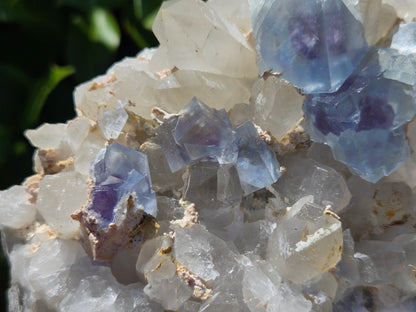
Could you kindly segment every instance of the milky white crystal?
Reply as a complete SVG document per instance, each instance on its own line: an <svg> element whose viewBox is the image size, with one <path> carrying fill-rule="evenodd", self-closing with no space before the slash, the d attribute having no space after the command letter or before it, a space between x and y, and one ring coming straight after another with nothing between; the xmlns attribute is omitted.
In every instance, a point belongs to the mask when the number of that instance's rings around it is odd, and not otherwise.
<svg viewBox="0 0 416 312"><path fill-rule="evenodd" d="M85 177L76 172L63 172L58 174L45 176L40 183L40 188L36 205L37 209L56 234L68 238L70 238L78 234L79 224L73 220L70 219L70 215L77 209L78 209L87 202L88 196L88 189Z"/></svg>
<svg viewBox="0 0 416 312"><path fill-rule="evenodd" d="M414 154L390 175L373 184L353 174L347 166L335 160L329 147L320 143L310 143L308 135L301 126L294 128L302 118L303 94L279 76L268 73L259 78L249 3L258 17L268 11L273 1L211 0L172 0L164 2L152 27L161 45L115 63L105 73L78 86L73 94L77 117L64 124L46 124L24 133L36 150L34 157L35 174L22 184L0 192L0 225L5 252L11 262L11 280L8 295L10 311L117 311L246 312L415 311L416 215L415 211L416 163ZM220 164L207 157L172 173L155 131L169 116L174 116L195 97L213 109L224 109L234 128L248 122L255 122L254 132L270 151L276 152L281 176L277 182L247 195L242 190L237 168L227 161L229 154L219 155ZM157 217L143 216L145 222L137 223L121 236L118 230L127 210L130 196L124 197L116 212L121 217L110 224L106 243L130 246L115 253L111 262L93 261L82 247L82 239L97 244L97 237L80 235L76 211L88 204L91 189L94 185L91 164L101 149L115 142L146 154L157 203ZM394 48L377 51L377 59L384 77L409 85L408 96L414 96L416 60L411 54L405 57L399 53L411 53L404 30L413 24L396 25L402 20L409 22L416 17L414 1L408 0L342 0L354 19L363 23L366 42ZM412 151L416 148L416 122L407 124L406 134ZM261 178L254 169L248 178ZM407 122L410 115L402 114L400 122ZM251 159L242 152L241 159Z"/></svg>
<svg viewBox="0 0 416 312"><path fill-rule="evenodd" d="M330 214L325 213L323 207L316 206L311 201L312 197L305 197L296 202L294 206L289 210L288 214L283 217L281 222L274 231L270 237L267 249L267 258L277 269L281 276L297 284L304 283L313 279L329 269L335 266L341 258L342 248L342 234L341 223L337 218Z"/></svg>
<svg viewBox="0 0 416 312"><path fill-rule="evenodd" d="M252 104L254 105L255 115L254 114L255 121L262 129L271 131L277 139L281 139L303 116L302 107L304 97L300 95L299 91L290 84L276 76L270 75L256 81L252 90ZM277 119L276 116L285 116L281 119Z"/></svg>
<svg viewBox="0 0 416 312"><path fill-rule="evenodd" d="M24 187L16 185L6 190L0 191L0 221L1 227L8 226L6 227L17 228L23 227L30 224L35 220L36 210L33 206L31 206L28 200L28 195Z"/></svg>

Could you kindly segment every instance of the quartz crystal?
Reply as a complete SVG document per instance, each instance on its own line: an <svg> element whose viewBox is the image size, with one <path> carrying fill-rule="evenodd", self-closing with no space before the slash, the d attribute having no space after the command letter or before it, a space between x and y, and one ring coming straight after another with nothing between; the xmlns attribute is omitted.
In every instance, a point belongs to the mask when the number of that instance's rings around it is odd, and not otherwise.
<svg viewBox="0 0 416 312"><path fill-rule="evenodd" d="M315 278L336 264L341 259L342 245L343 240L342 235L341 223L337 218L330 214L325 212L324 207L313 204L310 197L305 197L298 200L280 222L268 241L267 258L277 269L282 276L297 284L307 282Z"/></svg>
<svg viewBox="0 0 416 312"><path fill-rule="evenodd" d="M77 116L66 123L43 125L24 134L36 149L33 158L34 174L20 184L0 192L0 226L3 250L12 267L8 297L9 311L64 311L223 312L348 312L353 311L416 312L416 156L416 98L415 9L413 0L167 0L158 12L152 28L161 45L115 63L106 73L78 86L73 93Z"/></svg>
<svg viewBox="0 0 416 312"><path fill-rule="evenodd" d="M263 79L259 79L253 86L252 95L252 102L255 110L254 119L256 123L265 130L271 131L276 138L281 139L303 116L302 107L304 97L298 93L297 89L282 79L274 75L266 75ZM276 119L275 116L285 116L285 118L280 119Z"/></svg>

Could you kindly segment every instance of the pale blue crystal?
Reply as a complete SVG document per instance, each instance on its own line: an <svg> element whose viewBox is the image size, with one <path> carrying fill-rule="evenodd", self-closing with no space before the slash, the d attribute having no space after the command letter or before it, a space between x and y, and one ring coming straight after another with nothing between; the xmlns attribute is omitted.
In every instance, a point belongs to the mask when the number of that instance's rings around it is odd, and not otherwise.
<svg viewBox="0 0 416 312"><path fill-rule="evenodd" d="M178 170L189 164L194 164L192 171L205 169L204 173L195 173L189 178L195 180L195 175L201 175L204 182L215 178L217 169L224 179L230 176L236 166L238 176L242 191L246 195L263 188L276 182L280 175L280 167L272 150L260 137L253 123L247 122L234 129L225 110L214 110L194 98L182 111L179 115L168 119L156 130L158 143L160 144L172 171ZM235 189L235 181L231 181L223 186L231 190ZM205 195L216 200L216 188L211 195ZM207 166L215 166L220 166L210 171ZM207 174L212 171L213 176L208 179ZM225 200L225 193L219 196Z"/></svg>
<svg viewBox="0 0 416 312"><path fill-rule="evenodd" d="M359 133L350 130L344 131L336 141L330 143L335 159L347 164L351 170L366 180L375 183L383 177L388 175L410 156L410 150L406 138L405 128L400 128L392 131L380 129L373 129L369 131L363 131Z"/></svg>
<svg viewBox="0 0 416 312"><path fill-rule="evenodd" d="M157 138L156 139L157 143L161 146L165 155L168 165L172 172L176 172L191 162L191 160L185 148L181 145L176 142L173 135L176 125L179 117L175 116L170 118L163 122L163 124L158 127L156 131Z"/></svg>
<svg viewBox="0 0 416 312"><path fill-rule="evenodd" d="M392 39L391 48L398 50L402 55L416 54L416 22L412 22L407 24L401 24L397 32Z"/></svg>
<svg viewBox="0 0 416 312"><path fill-rule="evenodd" d="M134 150L116 143L113 143L100 151L91 166L91 176L96 180L91 195L91 202L87 207L87 211L92 211L96 215L98 214L100 220L105 224L112 223L114 216L114 210L117 204L124 195L136 194L137 198L136 205L140 207L145 213L156 216L157 211L155 193L151 188L151 181L148 163L146 155Z"/></svg>
<svg viewBox="0 0 416 312"><path fill-rule="evenodd" d="M276 159L274 152L271 149L260 137L253 123L249 121L241 125L236 128L236 143L238 147L238 155L236 163L237 170L242 189L246 195L272 184L277 181L281 174L279 164Z"/></svg>
<svg viewBox="0 0 416 312"><path fill-rule="evenodd" d="M380 61L380 57L392 51L391 49L375 49L369 54L356 71L342 86L337 92L328 94L307 95L304 105L306 124L311 135L312 140L325 143L331 146L335 158L349 166L356 173L368 181L376 182L382 177L389 174L408 157L410 152L406 138L404 125L413 118L416 112L415 90L414 86L392 78L395 74L386 70L386 66ZM398 69L394 72L398 73L402 69Z"/></svg>
<svg viewBox="0 0 416 312"><path fill-rule="evenodd" d="M157 143L161 146L172 173L177 171L194 161L206 158L214 160L226 157L223 150L235 140L235 134L232 125L225 110L216 110L209 107L194 97L184 108L178 116L171 117L167 120L156 130L157 138Z"/></svg>
<svg viewBox="0 0 416 312"><path fill-rule="evenodd" d="M336 91L354 70L366 53L368 49L364 36L362 24L356 20L342 0L266 0L257 2L251 0L252 21L257 53L260 74L270 70L282 74L282 77L301 89L305 93L324 93Z"/></svg>
<svg viewBox="0 0 416 312"><path fill-rule="evenodd" d="M220 155L222 150L230 144L234 139L234 132L230 121L225 110L214 110L209 107L195 98L193 98L184 108L181 113L173 133L173 136L176 142L185 148L191 160L195 160L207 157Z"/></svg>

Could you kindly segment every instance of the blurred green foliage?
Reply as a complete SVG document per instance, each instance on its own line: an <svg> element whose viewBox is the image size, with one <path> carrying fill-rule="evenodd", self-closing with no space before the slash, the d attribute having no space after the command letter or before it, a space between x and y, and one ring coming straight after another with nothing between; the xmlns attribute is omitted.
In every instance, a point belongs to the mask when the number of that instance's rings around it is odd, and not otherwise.
<svg viewBox="0 0 416 312"><path fill-rule="evenodd" d="M74 111L72 99L72 91L76 85L104 72L110 65L126 56L132 56L145 47L157 45L157 41L150 29L162 0L0 0L0 36L1 40L0 63L0 189L4 189L14 184L19 184L32 173L32 159L33 149L23 135L24 129L35 128L45 122L63 122L74 117ZM0 252L0 291L4 294L8 286L7 262ZM0 297L0 311L6 311L5 298Z"/></svg>

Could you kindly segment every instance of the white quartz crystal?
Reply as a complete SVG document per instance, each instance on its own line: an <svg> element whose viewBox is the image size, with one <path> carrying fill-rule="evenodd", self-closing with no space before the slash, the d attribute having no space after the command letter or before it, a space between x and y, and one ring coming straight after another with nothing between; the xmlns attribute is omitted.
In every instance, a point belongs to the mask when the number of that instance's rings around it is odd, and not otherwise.
<svg viewBox="0 0 416 312"><path fill-rule="evenodd" d="M258 79L253 86L252 93L252 105L254 105L255 113L255 122L264 130L269 130L278 139L280 139L303 117L302 106L304 98L294 86L276 76L270 75L262 79ZM276 118L276 116L284 116L284 118Z"/></svg>
<svg viewBox="0 0 416 312"><path fill-rule="evenodd" d="M191 0L174 0L163 3L153 25L154 32L162 47L156 54L161 53L166 57L170 68L176 67L182 69L189 69L218 74L225 74L232 77L256 77L258 72L255 61L256 54L253 43L249 41L249 33L245 33L239 27L241 20L235 22L223 16L223 7L215 3L211 6L210 2L205 3L201 1ZM244 5L245 10L240 11L240 18L248 20L250 15L247 4ZM190 25L193 19L198 20L198 23ZM187 15L188 11L192 11L192 19ZM227 17L229 10L224 12Z"/></svg>
<svg viewBox="0 0 416 312"><path fill-rule="evenodd" d="M375 183L370 183L353 174L347 166L335 160L329 146L311 141L304 127L302 106L306 96L279 75L268 72L259 77L251 15L265 16L274 1L263 0L168 0L163 3L152 26L160 45L125 58L111 66L106 72L78 86L74 91L75 117L66 123L43 125L34 130L26 130L25 135L36 150L33 158L35 174L19 185L0 191L0 225L3 249L11 264L10 287L8 293L9 311L30 312L129 311L152 312L341 312L358 311L405 312L416 311L416 155L416 124L414 120L406 125L406 134L412 155L390 175ZM199 160L186 160L189 165L172 173L157 129L161 123L175 121L182 108L194 97L218 111L213 114L233 137L237 127L248 121L254 122L259 145L274 152L279 163L281 176L275 183L247 195L242 190L240 176L230 158L250 159L252 151L238 155L235 147L241 143L233 138L217 158L211 154ZM355 19L363 24L365 37L369 44L395 48L377 51L378 60L384 77L415 86L414 75L416 64L413 45L406 45L416 12L416 2L412 0L341 0ZM114 165L111 177L96 186L97 173L107 173L108 167L90 167L98 153L114 141L146 155L150 176L143 179L138 171L126 173L133 179L120 186L120 179L126 175L123 160ZM107 261L93 261L84 246L101 247L114 257ZM135 192L121 195L122 201L106 215L101 209L116 199L114 194L136 183ZM204 127L205 120L201 117L188 132L202 138L212 127ZM179 145L175 138L170 148L181 157L190 157L183 149L195 148L195 144ZM141 211L141 207L155 198L157 205L151 207L154 217ZM99 186L103 202L91 206ZM217 137L213 136L204 146L215 146ZM178 128L174 125L165 135L175 134ZM88 206L97 210L82 217ZM402 114L402 122L409 121L410 115ZM415 91L409 87L408 93L414 96ZM147 190L139 195L140 187Z"/></svg>
<svg viewBox="0 0 416 312"><path fill-rule="evenodd" d="M0 228L5 226L13 228L18 228L23 227L30 224L34 221L36 213L36 208L28 202L28 195L24 187L17 185L10 188L6 190L0 191Z"/></svg>
<svg viewBox="0 0 416 312"><path fill-rule="evenodd" d="M267 258L279 271L280 275L297 284L306 282L315 278L324 272L336 265L341 258L343 240L342 235L341 222L334 216L325 212L323 207L313 204L312 197L305 197L296 202L288 212L281 220L271 236L269 240L267 251Z"/></svg>
<svg viewBox="0 0 416 312"><path fill-rule="evenodd" d="M50 148L54 149L59 147L62 141L66 139L67 134L66 129L67 128L65 124L49 124L45 123L35 130L29 130L25 132L26 137L27 137L32 145L36 147L46 149Z"/></svg>
<svg viewBox="0 0 416 312"><path fill-rule="evenodd" d="M397 12L399 17L403 19L407 22L409 22L415 19L416 15L416 3L412 0L383 0L383 3L388 4L395 8Z"/></svg>
<svg viewBox="0 0 416 312"><path fill-rule="evenodd" d="M40 188L36 205L37 209L56 234L63 237L72 237L78 233L79 223L71 219L71 214L74 212L87 202L88 196L88 189L85 177L76 172L63 172L58 174L45 176L40 183Z"/></svg>
<svg viewBox="0 0 416 312"><path fill-rule="evenodd" d="M292 204L306 195L312 195L315 203L325 206L330 205L332 210L336 212L340 211L347 206L351 198L351 194L344 179L337 171L332 168L300 155L295 157L293 155L284 159L282 163L287 173L280 179L273 186L280 195L287 198Z"/></svg>
<svg viewBox="0 0 416 312"><path fill-rule="evenodd" d="M231 276L235 274L238 269L237 258L233 251L229 249L225 242L214 235L209 233L202 225L195 225L187 228L177 230L175 233L174 256L178 261L184 265L191 271L199 276L206 281L215 281L223 278L226 272Z"/></svg>
<svg viewBox="0 0 416 312"><path fill-rule="evenodd" d="M123 105L120 104L121 101L119 101L119 107L117 107L113 110L104 110L102 118L98 122L99 125L106 139L116 139L120 134L126 123L128 119L128 116L124 108L125 104Z"/></svg>

